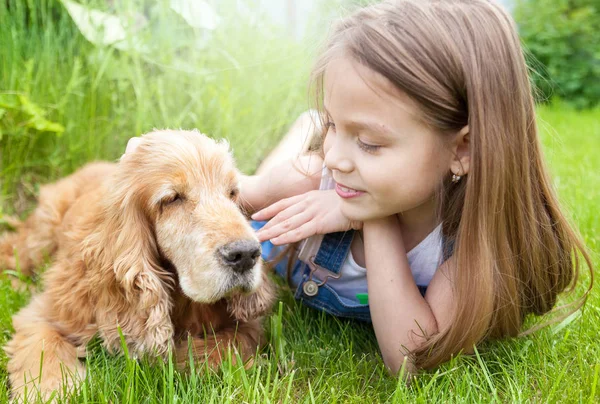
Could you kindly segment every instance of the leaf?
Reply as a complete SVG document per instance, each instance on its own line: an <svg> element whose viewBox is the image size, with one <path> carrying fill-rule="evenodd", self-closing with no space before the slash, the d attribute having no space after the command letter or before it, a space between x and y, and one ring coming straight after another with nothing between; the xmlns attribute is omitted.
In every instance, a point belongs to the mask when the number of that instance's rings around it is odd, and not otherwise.
<svg viewBox="0 0 600 404"><path fill-rule="evenodd" d="M52 122L40 116L34 117L26 123L26 127L35 129L39 131L46 132L53 132L58 134L62 134L65 130L65 129L62 125L58 123Z"/></svg>
<svg viewBox="0 0 600 404"><path fill-rule="evenodd" d="M61 0L82 35L90 42L98 46L105 46L112 45L122 50L135 49L139 51L142 47L134 37L134 33L146 25L147 21L143 15L136 13L135 18L136 23L132 27L127 27L118 16L83 6L71 0Z"/></svg>
<svg viewBox="0 0 600 404"><path fill-rule="evenodd" d="M27 95L20 94L18 97L21 102L21 111L26 114L31 118L26 122L25 126L43 132L53 132L59 134L61 134L66 130L61 124L50 121L45 118L46 111L29 99Z"/></svg>
<svg viewBox="0 0 600 404"><path fill-rule="evenodd" d="M171 0L170 5L171 9L181 16L191 27L213 30L217 27L220 22L220 18L208 3L200 0Z"/></svg>
<svg viewBox="0 0 600 404"><path fill-rule="evenodd" d="M84 7L70 0L62 0L63 4L80 31L87 40L97 45L108 45L126 39L126 32L118 17L97 10Z"/></svg>
<svg viewBox="0 0 600 404"><path fill-rule="evenodd" d="M42 117L46 115L46 111L31 101L27 95L22 95L22 94L18 96L21 104L21 111L32 117Z"/></svg>

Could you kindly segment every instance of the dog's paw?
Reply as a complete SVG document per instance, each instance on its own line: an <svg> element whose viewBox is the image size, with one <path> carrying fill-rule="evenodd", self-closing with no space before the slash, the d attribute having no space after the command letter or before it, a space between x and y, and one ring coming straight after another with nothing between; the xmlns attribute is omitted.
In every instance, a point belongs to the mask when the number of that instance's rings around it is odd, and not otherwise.
<svg viewBox="0 0 600 404"><path fill-rule="evenodd" d="M170 324L161 324L152 328L148 328L148 331L144 342L144 346L143 350L147 349L155 353L160 356L166 355L169 351L169 347L172 346L172 340L174 332L173 326L169 323Z"/></svg>

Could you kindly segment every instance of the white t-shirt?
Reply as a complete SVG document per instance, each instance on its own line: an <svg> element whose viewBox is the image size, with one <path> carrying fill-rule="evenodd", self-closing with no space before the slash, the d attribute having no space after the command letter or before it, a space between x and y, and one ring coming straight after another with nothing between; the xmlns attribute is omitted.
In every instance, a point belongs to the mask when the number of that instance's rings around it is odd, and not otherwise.
<svg viewBox="0 0 600 404"><path fill-rule="evenodd" d="M416 246L407 253L407 258L415 283L420 286L428 286L435 272L442 262L443 257L442 234L441 235L442 226L440 223L431 233ZM343 298L356 302L356 293L367 293L367 272L366 268L359 266L354 259L350 250L340 270L340 278L328 277L327 284L331 287ZM300 258L316 254L322 237L312 237L303 248ZM324 166L319 190L334 189L335 185L330 170ZM323 280L330 274L318 268L314 274L316 278Z"/></svg>

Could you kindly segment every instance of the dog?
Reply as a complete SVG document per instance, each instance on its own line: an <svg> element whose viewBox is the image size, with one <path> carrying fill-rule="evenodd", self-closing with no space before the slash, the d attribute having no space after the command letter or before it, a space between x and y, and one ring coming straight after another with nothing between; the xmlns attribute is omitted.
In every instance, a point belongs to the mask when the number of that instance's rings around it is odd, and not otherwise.
<svg viewBox="0 0 600 404"><path fill-rule="evenodd" d="M5 349L9 359L7 367L14 398L22 398L32 391L48 398L52 391L73 385L77 377L67 378L67 386L63 386L63 373L84 377L85 367L79 357L85 356L85 346L96 334L110 353L122 352L121 334L131 355L165 358L172 349L178 366L186 368L190 348L196 361L218 367L226 349L234 349L242 360L251 361L264 339L260 319L270 310L275 298L274 287L262 267L260 245L239 205L239 175L227 143L215 141L195 131L165 131L144 135L137 149L117 163L91 163L70 176L41 188L38 207L15 233L5 234L0 241L0 265L14 269L18 263L23 274L28 275L50 255L54 262L43 275L43 290L12 318L15 332Z"/></svg>

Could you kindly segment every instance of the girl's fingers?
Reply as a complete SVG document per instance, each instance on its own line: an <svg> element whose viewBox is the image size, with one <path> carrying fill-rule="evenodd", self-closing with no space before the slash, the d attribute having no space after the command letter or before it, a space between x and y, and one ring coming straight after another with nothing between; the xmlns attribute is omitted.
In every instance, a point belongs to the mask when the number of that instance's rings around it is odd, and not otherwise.
<svg viewBox="0 0 600 404"><path fill-rule="evenodd" d="M306 212L305 207L301 204L296 203L296 204L290 206L284 209L278 213L271 219L267 223L264 227L259 230L261 231L265 231L269 230L275 226L280 224L288 220L294 216Z"/></svg>
<svg viewBox="0 0 600 404"><path fill-rule="evenodd" d="M312 218L311 214L306 212L302 212L300 213L291 215L289 218L279 222L274 225L268 229L263 228L256 233L259 241L271 240L280 236L295 229L302 227L305 223L310 221ZM277 220L277 216L276 218L271 221Z"/></svg>
<svg viewBox="0 0 600 404"><path fill-rule="evenodd" d="M251 216L252 220L261 221L270 219L277 215L278 213L302 199L304 195L298 195L290 198L283 199L255 213Z"/></svg>
<svg viewBox="0 0 600 404"><path fill-rule="evenodd" d="M312 236L316 234L316 223L313 221L308 221L299 227L291 230L281 235L270 240L272 244L277 245L282 245L297 242Z"/></svg>

